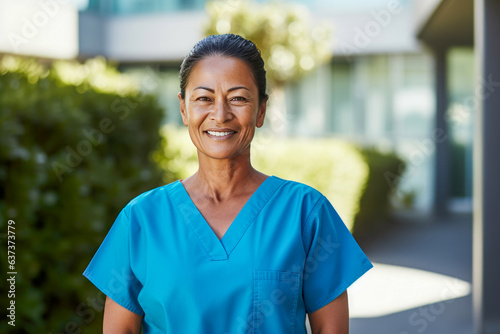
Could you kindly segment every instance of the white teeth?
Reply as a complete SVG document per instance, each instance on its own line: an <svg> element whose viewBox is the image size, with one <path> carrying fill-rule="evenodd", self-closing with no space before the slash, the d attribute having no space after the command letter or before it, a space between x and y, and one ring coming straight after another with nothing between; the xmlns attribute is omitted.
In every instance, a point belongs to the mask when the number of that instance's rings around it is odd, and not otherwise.
<svg viewBox="0 0 500 334"><path fill-rule="evenodd" d="M225 132L211 131L207 131L210 135L217 136L225 136L233 133L235 132Z"/></svg>

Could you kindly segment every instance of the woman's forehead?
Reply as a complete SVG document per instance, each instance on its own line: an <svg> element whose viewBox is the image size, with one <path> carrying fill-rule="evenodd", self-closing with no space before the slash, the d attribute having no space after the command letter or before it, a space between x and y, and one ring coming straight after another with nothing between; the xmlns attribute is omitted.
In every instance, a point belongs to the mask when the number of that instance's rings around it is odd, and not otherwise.
<svg viewBox="0 0 500 334"><path fill-rule="evenodd" d="M242 84L251 85L255 85L255 81L253 77L253 74L250 68L244 61L234 57L214 56L210 56L202 59L194 66L189 76L188 86L196 83L203 82L214 84L233 83L239 82Z"/></svg>

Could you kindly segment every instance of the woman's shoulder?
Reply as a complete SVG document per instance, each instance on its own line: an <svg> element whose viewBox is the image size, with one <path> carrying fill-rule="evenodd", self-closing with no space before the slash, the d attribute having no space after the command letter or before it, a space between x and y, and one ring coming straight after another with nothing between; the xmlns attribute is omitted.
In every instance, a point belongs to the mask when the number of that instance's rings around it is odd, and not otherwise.
<svg viewBox="0 0 500 334"><path fill-rule="evenodd" d="M168 184L157 187L144 192L138 195L129 201L125 207L127 209L136 208L146 206L157 203L162 200L166 198L166 194L180 181L178 180Z"/></svg>
<svg viewBox="0 0 500 334"><path fill-rule="evenodd" d="M313 187L304 183L298 181L286 179L281 178L276 176L271 176L274 178L282 182L280 189L280 196L286 196L295 197L303 201L309 201L315 203L324 198L324 195L319 191Z"/></svg>
<svg viewBox="0 0 500 334"><path fill-rule="evenodd" d="M311 227L310 221L315 218L322 208L329 208L329 201L321 192L312 186L298 181L289 180L278 178L282 183L279 191L276 195L275 200L286 204L286 208L293 208L293 210L289 210L297 215L297 217L300 217L302 233L306 233L306 229ZM278 205L277 207L282 207Z"/></svg>

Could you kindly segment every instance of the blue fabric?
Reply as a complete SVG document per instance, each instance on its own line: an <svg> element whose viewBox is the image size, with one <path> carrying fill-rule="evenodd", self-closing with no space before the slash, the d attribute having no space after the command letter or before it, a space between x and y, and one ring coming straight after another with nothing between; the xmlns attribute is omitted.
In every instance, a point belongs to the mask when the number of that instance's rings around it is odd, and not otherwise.
<svg viewBox="0 0 500 334"><path fill-rule="evenodd" d="M87 278L114 301L133 312L144 316L143 333L306 333L305 315L324 306L336 298L372 266L328 200L316 190L303 184L271 176L265 180L248 201L220 241L194 205L180 180L155 189L136 197L120 213L105 239L84 273Z"/></svg>

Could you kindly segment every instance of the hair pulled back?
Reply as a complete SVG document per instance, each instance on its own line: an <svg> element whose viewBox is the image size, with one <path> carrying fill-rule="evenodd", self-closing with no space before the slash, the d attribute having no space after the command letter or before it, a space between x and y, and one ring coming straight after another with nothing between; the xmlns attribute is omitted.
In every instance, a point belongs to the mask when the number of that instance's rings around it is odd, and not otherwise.
<svg viewBox="0 0 500 334"><path fill-rule="evenodd" d="M197 42L183 61L180 68L180 92L183 99L185 98L185 91L189 78L191 72L193 68L198 62L207 57L214 56L230 57L239 59L243 61L248 65L252 72L258 89L260 103L267 98L266 87L266 72L264 68L264 62L258 49L254 43L238 35L230 34L224 34L222 35L211 35Z"/></svg>

